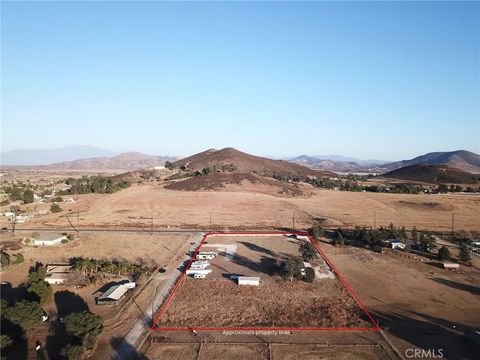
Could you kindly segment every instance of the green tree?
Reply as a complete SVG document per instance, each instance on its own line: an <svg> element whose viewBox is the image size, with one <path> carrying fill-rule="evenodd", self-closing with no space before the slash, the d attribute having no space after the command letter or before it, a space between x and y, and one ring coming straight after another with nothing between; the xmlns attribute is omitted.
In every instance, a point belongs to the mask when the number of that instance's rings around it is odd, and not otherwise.
<svg viewBox="0 0 480 360"><path fill-rule="evenodd" d="M414 226L411 232L411 236L413 241L416 243L418 242L419 238L419 234L417 228Z"/></svg>
<svg viewBox="0 0 480 360"><path fill-rule="evenodd" d="M290 257L289 257L285 263L285 269L284 267L286 277L290 278L291 282L294 278L300 278L301 274L300 266L299 263L299 259L292 256Z"/></svg>
<svg viewBox="0 0 480 360"><path fill-rule="evenodd" d="M299 248L299 250L303 258L303 259L307 261L312 259L316 257L317 251L315 247L310 241L302 243L302 244Z"/></svg>
<svg viewBox="0 0 480 360"><path fill-rule="evenodd" d="M25 259L24 258L23 254L19 253L15 254L14 253L15 258L14 262L15 264L19 264L23 263Z"/></svg>
<svg viewBox="0 0 480 360"><path fill-rule="evenodd" d="M18 302L13 306L9 306L1 313L5 318L13 323L18 325L26 331L32 330L40 326L42 322L41 318L43 314L43 310L37 302L33 302L24 300Z"/></svg>
<svg viewBox="0 0 480 360"><path fill-rule="evenodd" d="M447 261L451 260L451 254L449 250L446 246L442 246L439 250L438 253L438 259L441 261Z"/></svg>
<svg viewBox="0 0 480 360"><path fill-rule="evenodd" d="M10 266L10 255L2 250L0 250L0 270L2 270L2 271Z"/></svg>
<svg viewBox="0 0 480 360"><path fill-rule="evenodd" d="M315 241L318 241L320 237L322 237L324 234L324 230L321 224L317 224L310 228L309 231L310 235L314 238Z"/></svg>
<svg viewBox="0 0 480 360"><path fill-rule="evenodd" d="M62 348L60 352L60 356L61 355L68 360L80 360L84 358L84 351L83 347L79 345L68 344Z"/></svg>
<svg viewBox="0 0 480 360"><path fill-rule="evenodd" d="M97 315L91 313L87 311L77 312L71 313L65 317L65 327L68 333L83 339L87 335L94 337L96 337L102 333L103 329L103 321L101 317Z"/></svg>
<svg viewBox="0 0 480 360"><path fill-rule="evenodd" d="M27 290L28 291L37 295L39 299L40 304L42 304L49 300L52 297L53 293L52 289L48 283L44 281L46 274L46 268L43 266L38 266L36 269L30 272Z"/></svg>
<svg viewBox="0 0 480 360"><path fill-rule="evenodd" d="M460 244L459 248L460 250L460 260L466 263L469 263L471 260L471 256L470 251L465 241L461 241Z"/></svg>
<svg viewBox="0 0 480 360"><path fill-rule="evenodd" d="M339 228L335 230L334 235L334 244L337 245L344 245L345 241L344 234L342 229Z"/></svg>
<svg viewBox="0 0 480 360"><path fill-rule="evenodd" d="M444 184L439 184L436 191L438 192L436 193L447 193L449 190L448 185Z"/></svg>
<svg viewBox="0 0 480 360"><path fill-rule="evenodd" d="M33 203L34 199L34 193L31 189L27 189L23 192L22 199L25 204L32 203Z"/></svg>
<svg viewBox="0 0 480 360"><path fill-rule="evenodd" d="M63 210L59 205L58 203L53 203L50 208L50 211L53 213L57 213L63 211Z"/></svg>
<svg viewBox="0 0 480 360"><path fill-rule="evenodd" d="M305 270L305 281L311 283L314 281L315 277L315 270L313 268L309 267L308 266Z"/></svg>

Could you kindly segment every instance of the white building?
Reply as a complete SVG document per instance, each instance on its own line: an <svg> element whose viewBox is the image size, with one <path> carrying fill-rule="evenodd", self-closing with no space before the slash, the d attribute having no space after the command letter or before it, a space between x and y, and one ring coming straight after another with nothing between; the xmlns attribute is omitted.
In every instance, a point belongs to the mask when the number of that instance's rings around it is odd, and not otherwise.
<svg viewBox="0 0 480 360"><path fill-rule="evenodd" d="M247 277L242 276L238 277L238 285L244 285L259 286L260 281L260 277Z"/></svg>
<svg viewBox="0 0 480 360"><path fill-rule="evenodd" d="M212 272L212 270L208 269L189 269L186 271L186 275L189 275L202 274L206 275Z"/></svg>
<svg viewBox="0 0 480 360"><path fill-rule="evenodd" d="M69 274L71 270L71 266L70 265L62 264L57 265L51 264L52 265L47 265L47 267L45 279L46 282L52 285L59 285L64 283L68 278Z"/></svg>
<svg viewBox="0 0 480 360"><path fill-rule="evenodd" d="M392 249L405 249L405 244L403 242L396 240L390 240L390 245Z"/></svg>
<svg viewBox="0 0 480 360"><path fill-rule="evenodd" d="M111 287L104 293L99 297L97 299L97 304L100 305L118 305L122 299L126 296L127 292L131 289L129 287L123 284L119 284Z"/></svg>
<svg viewBox="0 0 480 360"><path fill-rule="evenodd" d="M34 239L34 245L50 246L55 245L61 244L62 240L68 240L67 236L63 235L47 233L48 234L44 234L40 235L37 239Z"/></svg>

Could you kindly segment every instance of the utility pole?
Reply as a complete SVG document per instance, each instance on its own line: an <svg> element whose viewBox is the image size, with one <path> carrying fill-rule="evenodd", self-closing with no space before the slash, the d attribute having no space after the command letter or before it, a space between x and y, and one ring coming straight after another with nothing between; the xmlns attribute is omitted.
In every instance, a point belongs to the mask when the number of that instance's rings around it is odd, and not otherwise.
<svg viewBox="0 0 480 360"><path fill-rule="evenodd" d="M454 214L452 211L451 226L451 240L454 241Z"/></svg>

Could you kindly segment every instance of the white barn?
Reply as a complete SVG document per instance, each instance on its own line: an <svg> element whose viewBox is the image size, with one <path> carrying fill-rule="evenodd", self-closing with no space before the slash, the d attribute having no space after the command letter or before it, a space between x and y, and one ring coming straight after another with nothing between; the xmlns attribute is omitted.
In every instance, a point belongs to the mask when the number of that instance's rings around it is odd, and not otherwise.
<svg viewBox="0 0 480 360"><path fill-rule="evenodd" d="M249 277L242 276L238 277L238 285L244 285L259 286L260 281L260 277Z"/></svg>
<svg viewBox="0 0 480 360"><path fill-rule="evenodd" d="M34 239L34 245L44 245L49 246L54 245L61 244L62 240L68 240L67 236L63 235L55 234L50 234L46 233L48 234L44 234L40 235L37 239Z"/></svg>

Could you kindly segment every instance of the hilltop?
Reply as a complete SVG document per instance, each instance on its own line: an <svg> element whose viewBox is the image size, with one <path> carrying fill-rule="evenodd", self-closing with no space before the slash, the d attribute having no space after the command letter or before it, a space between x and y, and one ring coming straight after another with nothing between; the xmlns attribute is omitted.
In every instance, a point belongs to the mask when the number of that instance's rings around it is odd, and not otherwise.
<svg viewBox="0 0 480 360"><path fill-rule="evenodd" d="M457 150L459 151L443 152L434 152L419 156L409 160L404 160L388 164L380 167L386 172L413 165L418 165L422 164L427 165L443 165L471 173L480 174L480 155L464 150Z"/></svg>
<svg viewBox="0 0 480 360"><path fill-rule="evenodd" d="M201 171L205 168L214 167L220 168L222 167L227 168L232 165L230 172L247 173L255 173L261 175L269 176L276 173L282 173L292 175L312 176L325 175L333 175L330 173L323 173L301 165L282 160L274 160L245 153L230 147L219 150L211 149L174 162L175 166L180 167L184 167L188 170L193 171Z"/></svg>
<svg viewBox="0 0 480 360"><path fill-rule="evenodd" d="M174 162L170 167L178 171L172 178L176 179L183 174L187 178L171 183L165 187L169 189L193 191L200 190L215 190L235 187L236 190L247 189L255 191L285 195L302 195L298 182L312 177L335 176L328 172L322 172L300 165L281 160L274 160L245 153L233 148L225 148L220 150L211 149Z"/></svg>
<svg viewBox="0 0 480 360"><path fill-rule="evenodd" d="M418 165L411 165L397 169L382 175L382 176L392 178L436 184L444 183L447 184L475 184L480 182L480 175L471 173L454 168L442 165L431 165L422 164Z"/></svg>

